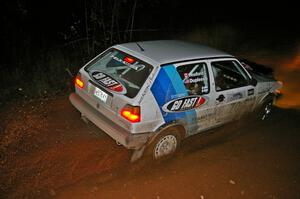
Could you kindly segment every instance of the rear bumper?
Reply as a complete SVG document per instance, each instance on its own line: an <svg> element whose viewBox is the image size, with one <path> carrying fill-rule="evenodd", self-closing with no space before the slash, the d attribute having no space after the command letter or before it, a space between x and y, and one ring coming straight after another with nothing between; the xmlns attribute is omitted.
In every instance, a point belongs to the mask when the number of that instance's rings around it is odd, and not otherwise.
<svg viewBox="0 0 300 199"><path fill-rule="evenodd" d="M70 100L74 107L78 109L81 113L97 126L101 129L112 138L123 145L125 147L129 149L138 149L142 147L148 140L151 135L151 133L136 134L132 134L110 120L102 114L96 110L86 102L78 95L76 93L72 93L69 97Z"/></svg>

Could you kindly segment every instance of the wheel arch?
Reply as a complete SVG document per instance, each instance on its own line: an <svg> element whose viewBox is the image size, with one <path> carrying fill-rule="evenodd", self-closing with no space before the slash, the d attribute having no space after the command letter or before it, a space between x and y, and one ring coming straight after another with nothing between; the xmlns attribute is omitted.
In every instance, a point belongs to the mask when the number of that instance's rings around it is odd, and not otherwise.
<svg viewBox="0 0 300 199"><path fill-rule="evenodd" d="M153 134L150 139L149 139L147 144L149 145L150 144L154 141L157 136L158 136L163 132L164 132L168 130L175 130L179 135L181 140L185 138L187 133L187 131L184 124L183 123L179 121L174 121L176 122L172 122L161 125Z"/></svg>
<svg viewBox="0 0 300 199"><path fill-rule="evenodd" d="M260 107L261 106L265 103L269 101L272 101L273 105L275 102L276 97L274 93L268 93L267 95L262 98L259 102Z"/></svg>

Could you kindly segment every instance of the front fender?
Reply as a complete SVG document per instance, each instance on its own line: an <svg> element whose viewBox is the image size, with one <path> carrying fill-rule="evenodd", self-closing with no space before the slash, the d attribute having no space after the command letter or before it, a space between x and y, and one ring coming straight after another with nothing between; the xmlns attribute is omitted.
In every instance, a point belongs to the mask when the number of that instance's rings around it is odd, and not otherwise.
<svg viewBox="0 0 300 199"><path fill-rule="evenodd" d="M262 98L260 100L258 104L259 104L259 107L264 104L264 103L268 101L272 101L273 105L274 104L276 99L276 95L273 93L269 93L267 94Z"/></svg>

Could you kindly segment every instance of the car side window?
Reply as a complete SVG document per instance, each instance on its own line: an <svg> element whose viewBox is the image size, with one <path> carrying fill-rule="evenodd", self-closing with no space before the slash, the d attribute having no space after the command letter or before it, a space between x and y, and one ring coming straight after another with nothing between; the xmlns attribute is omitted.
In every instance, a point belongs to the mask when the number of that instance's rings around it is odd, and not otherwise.
<svg viewBox="0 0 300 199"><path fill-rule="evenodd" d="M183 83L187 90L189 95L201 95L209 93L209 85L208 72L206 63L194 63L196 64L192 64L182 65L177 67L177 71L182 79Z"/></svg>
<svg viewBox="0 0 300 199"><path fill-rule="evenodd" d="M245 72L238 63L238 62L232 60L229 60L225 61L221 61L211 62L212 69L215 82L215 87L216 91L221 91L240 87L247 86L249 83L249 78Z"/></svg>

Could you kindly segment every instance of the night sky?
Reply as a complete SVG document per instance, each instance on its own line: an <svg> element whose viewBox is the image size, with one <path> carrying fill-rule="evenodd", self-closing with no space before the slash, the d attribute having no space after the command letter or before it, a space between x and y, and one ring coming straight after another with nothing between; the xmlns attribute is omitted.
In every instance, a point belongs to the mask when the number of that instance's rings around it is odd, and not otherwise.
<svg viewBox="0 0 300 199"><path fill-rule="evenodd" d="M276 32L294 35L299 32L299 16L297 12L298 6L292 3L253 1L250 2L242 1L234 3L226 2L213 2L209 3L206 1L195 1L144 0L146 1L138 0L137 5L134 28L161 29L178 29L182 30L189 29L216 24L227 24L238 27L251 32L259 32L276 34ZM4 24L5 28L14 28L18 30L14 36L20 36L23 34L31 34L37 37L44 37L55 40L59 40L60 36L59 32L63 32L79 20L83 29L84 24L85 8L85 4L91 5L93 1L86 0L62 1L55 0L51 1L31 1L14 0L2 2L1 20ZM133 7L134 0L122 0L121 7L122 12L120 17L121 21L130 13ZM104 6L107 10L111 9L110 5Z"/></svg>

